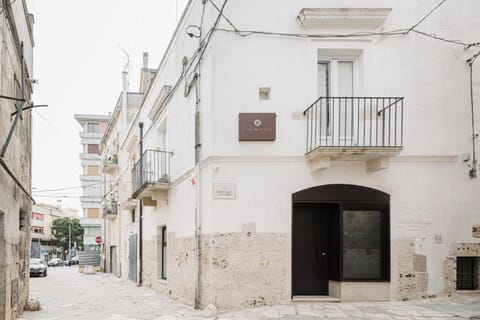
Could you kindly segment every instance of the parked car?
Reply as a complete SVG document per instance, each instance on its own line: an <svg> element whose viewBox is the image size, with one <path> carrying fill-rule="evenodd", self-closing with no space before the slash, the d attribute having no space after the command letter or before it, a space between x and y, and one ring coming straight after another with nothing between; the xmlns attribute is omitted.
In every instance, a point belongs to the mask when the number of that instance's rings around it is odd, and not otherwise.
<svg viewBox="0 0 480 320"><path fill-rule="evenodd" d="M43 260L39 259L30 259L30 276L34 276L36 275L43 276L47 276L47 266Z"/></svg>
<svg viewBox="0 0 480 320"><path fill-rule="evenodd" d="M70 266L71 265L70 260L64 260L63 263L64 266Z"/></svg>
<svg viewBox="0 0 480 320"><path fill-rule="evenodd" d="M78 256L73 257L70 261L71 263L77 265L79 264L79 260Z"/></svg>
<svg viewBox="0 0 480 320"><path fill-rule="evenodd" d="M57 258L54 258L49 261L48 262L48 267L56 267L63 266L63 261L61 259Z"/></svg>

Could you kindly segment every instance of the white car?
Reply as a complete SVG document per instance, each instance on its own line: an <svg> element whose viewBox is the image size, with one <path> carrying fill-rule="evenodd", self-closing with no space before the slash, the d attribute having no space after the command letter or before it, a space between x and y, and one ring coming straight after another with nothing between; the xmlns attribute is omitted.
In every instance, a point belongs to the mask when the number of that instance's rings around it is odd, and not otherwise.
<svg viewBox="0 0 480 320"><path fill-rule="evenodd" d="M30 259L30 276L38 275L43 276L47 276L47 266L43 260L39 259Z"/></svg>

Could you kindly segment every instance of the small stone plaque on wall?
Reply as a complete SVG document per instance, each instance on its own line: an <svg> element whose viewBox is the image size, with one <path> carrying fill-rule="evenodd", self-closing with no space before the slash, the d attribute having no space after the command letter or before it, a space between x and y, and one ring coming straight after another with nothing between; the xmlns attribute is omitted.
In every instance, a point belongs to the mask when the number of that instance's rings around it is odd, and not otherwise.
<svg viewBox="0 0 480 320"><path fill-rule="evenodd" d="M239 113L239 141L274 141L276 138L276 113Z"/></svg>
<svg viewBox="0 0 480 320"><path fill-rule="evenodd" d="M236 198L236 185L233 183L214 183L213 186L213 196L214 200L235 200Z"/></svg>

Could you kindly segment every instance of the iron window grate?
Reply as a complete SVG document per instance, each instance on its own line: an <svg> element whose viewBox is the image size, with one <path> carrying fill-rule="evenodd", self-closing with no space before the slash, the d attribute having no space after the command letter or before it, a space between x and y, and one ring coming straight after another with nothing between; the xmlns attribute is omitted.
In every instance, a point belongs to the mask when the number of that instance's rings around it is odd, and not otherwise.
<svg viewBox="0 0 480 320"><path fill-rule="evenodd" d="M457 290L475 290L475 257L457 257Z"/></svg>

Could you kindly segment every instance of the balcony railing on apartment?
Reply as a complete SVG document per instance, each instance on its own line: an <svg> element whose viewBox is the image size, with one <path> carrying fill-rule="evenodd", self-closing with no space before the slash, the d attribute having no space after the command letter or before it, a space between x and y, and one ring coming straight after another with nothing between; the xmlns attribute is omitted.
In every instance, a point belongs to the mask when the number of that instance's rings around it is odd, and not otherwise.
<svg viewBox="0 0 480 320"><path fill-rule="evenodd" d="M306 154L320 148L337 148L380 149L387 148L398 149L403 147L403 98L399 97L320 97L304 111L307 122Z"/></svg>
<svg viewBox="0 0 480 320"><path fill-rule="evenodd" d="M132 197L135 198L146 189L150 187L153 188L160 188L163 186L167 186L170 182L170 164L171 152L154 150L145 150L142 157L135 165L132 170L132 186L133 193Z"/></svg>

